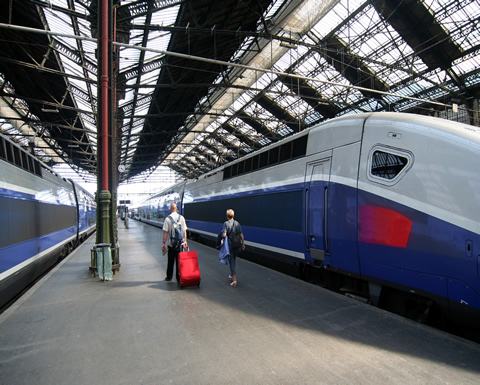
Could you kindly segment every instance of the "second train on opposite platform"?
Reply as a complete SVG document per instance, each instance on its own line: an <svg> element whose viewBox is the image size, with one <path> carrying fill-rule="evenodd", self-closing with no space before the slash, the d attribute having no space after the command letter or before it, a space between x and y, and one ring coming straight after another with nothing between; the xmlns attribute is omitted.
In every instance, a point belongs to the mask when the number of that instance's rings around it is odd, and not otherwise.
<svg viewBox="0 0 480 385"><path fill-rule="evenodd" d="M447 319L478 327L480 319L480 180L478 165L480 157L480 128L431 117L399 113L373 113L348 116L331 120L225 165L198 178L174 185L134 209L135 216L143 221L160 226L167 215L170 202L175 201L186 218L190 236L213 240L220 230L228 208L233 208L244 232L248 252L266 260L280 261L293 271L314 272L332 289L364 297L375 305L400 307L404 313L414 312L414 318L434 319L441 313Z"/></svg>
<svg viewBox="0 0 480 385"><path fill-rule="evenodd" d="M79 244L96 230L96 204L92 195L72 181L61 177L31 154L5 136L0 135L0 222L1 226L0 237L0 309L14 299L60 260L68 254Z"/></svg>

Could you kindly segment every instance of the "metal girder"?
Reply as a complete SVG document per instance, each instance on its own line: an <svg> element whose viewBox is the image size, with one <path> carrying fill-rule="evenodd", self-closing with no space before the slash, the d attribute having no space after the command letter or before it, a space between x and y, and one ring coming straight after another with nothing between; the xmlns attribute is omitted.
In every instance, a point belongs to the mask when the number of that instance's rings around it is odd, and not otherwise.
<svg viewBox="0 0 480 385"><path fill-rule="evenodd" d="M280 140L284 138L280 136L270 130L258 120L251 116L245 113L237 117L256 130L258 133L274 142L275 142Z"/></svg>
<svg viewBox="0 0 480 385"><path fill-rule="evenodd" d="M293 79L285 77L279 77L279 80L290 89L293 93L297 95L301 98L307 103L316 111L326 118L332 118L336 116L341 110L332 102L327 100L320 95L317 90L310 86L305 80L301 79Z"/></svg>
<svg viewBox="0 0 480 385"><path fill-rule="evenodd" d="M438 67L446 69L450 68L453 61L462 56L462 50L453 42L451 38L437 21L430 11L426 8L424 3L416 0L406 0L399 2L395 0L376 0L371 2L376 9L395 29L405 40L415 52L431 70Z"/></svg>
<svg viewBox="0 0 480 385"><path fill-rule="evenodd" d="M218 164L234 159L322 120L358 111L396 110L421 112L433 108L421 99L447 103L453 98L469 108L471 99L478 96L480 80L474 70L464 69L478 60L479 45L477 35L479 14L475 11L476 0L448 0L441 2L378 0L358 2L338 1L329 15L302 35L292 25L275 23L302 2L276 2L257 0L214 2L210 0L137 0L118 7L117 12L122 41L145 49L159 36L171 36L168 46L159 45L165 52L152 52L118 48L116 59L125 60L117 76L117 101L121 100L117 114L118 152L114 161L124 163L129 171L119 176L122 182L136 175L143 175L162 163L192 175L210 168L209 159L214 153ZM96 0L76 0L58 1L29 0L8 3L0 22L42 30L45 35L4 29L0 30L0 77L5 80L2 96L20 100L28 113L19 118L42 134L61 159L95 173L96 141L93 128L96 124L96 66L93 40L86 46L74 38L49 35L56 23L70 25L74 34L84 39L95 28L96 15L87 11L94 9ZM279 56L285 55L270 68L280 68L283 73L265 77L259 82L263 72L255 73L255 82L243 83L244 70L233 64L252 63L260 68L271 59L265 47L282 45L287 48ZM166 26L155 18L157 10L174 10L176 6L181 10ZM238 106L228 106L224 94L239 97ZM198 57L201 61L169 56L166 51ZM278 13L266 17L266 9L278 7ZM319 82L311 79L332 80L335 85ZM177 155L190 151L175 165ZM216 63L201 62L204 59L216 59ZM363 88L342 88L344 84ZM384 95L385 91L399 96Z"/></svg>
<svg viewBox="0 0 480 385"><path fill-rule="evenodd" d="M231 125L227 122L223 124L222 124L221 128L225 130L236 137L236 138L242 142L246 143L247 145L253 149L260 149L261 147L259 144L246 135L245 135L239 130L238 130Z"/></svg>
<svg viewBox="0 0 480 385"><path fill-rule="evenodd" d="M388 91L388 87L383 83L357 55L353 55L346 44L339 38L335 36L330 36L328 40L323 42L325 49L320 49L316 51L329 62L333 67L353 84L354 84L367 89L371 89L373 91L361 91L367 98L377 98L381 96L375 93L375 90L384 91Z"/></svg>
<svg viewBox="0 0 480 385"><path fill-rule="evenodd" d="M215 34L215 28L234 31L240 27L246 31L255 31L259 13L270 4L270 0L261 0L249 1L244 4L217 2L199 0L192 2L184 2L176 25L187 29L172 32L170 47L174 48L176 52L228 61L232 56L242 40L233 41L229 35L223 34ZM158 144L157 152L161 153L160 159L167 159L173 137L167 134L165 130L159 131L157 127L168 127L168 131L179 131L184 125L186 120L177 114L195 114L195 108L199 101L209 94L209 87L202 84L212 84L217 76L224 70L220 66L204 62L192 61L170 56L165 58L164 65L156 84L162 85L169 84L173 87L163 87L155 89L153 98L155 102L151 104L143 131L146 133L154 131L158 133L152 138L152 143ZM188 34L189 23L198 28L213 30L211 34L192 35ZM193 85L186 89L175 88L175 84L187 84ZM177 143L182 140L183 134L174 139ZM141 137L138 145L142 145L146 137ZM132 163L136 164L135 157Z"/></svg>
<svg viewBox="0 0 480 385"><path fill-rule="evenodd" d="M268 111L274 116L291 128L293 132L297 132L302 130L307 127L303 122L296 119L283 108L274 102L264 94L260 94L260 96L254 100L257 103Z"/></svg>

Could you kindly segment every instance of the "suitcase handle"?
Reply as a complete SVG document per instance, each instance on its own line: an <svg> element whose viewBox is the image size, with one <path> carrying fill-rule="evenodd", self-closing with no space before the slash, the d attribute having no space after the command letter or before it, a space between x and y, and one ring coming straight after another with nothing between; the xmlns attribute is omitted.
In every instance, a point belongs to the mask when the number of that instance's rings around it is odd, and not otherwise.
<svg viewBox="0 0 480 385"><path fill-rule="evenodd" d="M181 252L188 251L190 251L188 245L187 248L184 248L183 243L181 247Z"/></svg>

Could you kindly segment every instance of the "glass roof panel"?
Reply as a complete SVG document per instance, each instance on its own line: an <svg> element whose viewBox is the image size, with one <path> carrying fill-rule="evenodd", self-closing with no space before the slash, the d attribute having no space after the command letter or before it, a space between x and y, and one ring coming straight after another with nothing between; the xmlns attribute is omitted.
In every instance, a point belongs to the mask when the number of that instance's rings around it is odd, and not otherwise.
<svg viewBox="0 0 480 385"><path fill-rule="evenodd" d="M71 19L66 17L59 13L54 11L53 8L44 8L45 17L47 18L47 21L52 31L59 32L66 34L74 34L73 28L71 24ZM58 4L63 1L55 0L51 3L55 3L55 5L59 5L67 11L70 7L66 4ZM61 39L70 39L65 37L61 37Z"/></svg>
<svg viewBox="0 0 480 385"><path fill-rule="evenodd" d="M215 79L216 84L231 82L235 87L228 88L223 95L222 87L211 86L206 96L202 95L193 115L191 110L181 126L186 130L192 130L184 139L182 146L191 152L187 158L200 159L212 151L202 145L216 142L215 137L220 133L227 142L224 150L238 156L250 149L240 136L231 135L219 127L225 122L236 127L245 135L262 144L271 141L234 115L247 113L277 135L288 135L295 120L307 125L324 118L319 111L310 105L311 92L316 92L321 100L332 104L332 114L347 114L357 111L372 111L384 108L378 100L373 98L364 90L354 89L355 84L386 85L389 90L399 95L383 95L384 105L398 103L398 110L404 110L419 105L419 101L402 99L401 95L416 97L440 98L452 92L461 92L461 81L468 87L480 82L480 77L475 72L480 66L478 19L480 15L478 0L421 0L456 45L469 54L454 61L448 73L442 70L430 70L408 44L408 36L403 37L379 14L370 0L340 0L314 27L295 48L279 48L279 41L272 38L272 44L265 44L269 39L259 36L237 37L243 40L230 60L247 65L256 51L258 63L267 63L271 58L280 57L272 67L275 72L293 72L306 78L301 81L312 87L308 95L295 95L296 87L284 85L277 75L225 66ZM129 44L148 49L143 51L133 48L119 47L120 73L128 81L124 99L119 102L126 115L146 115L152 102L154 87L165 64L164 55L150 50L168 50L171 38L170 32L160 31L161 26L175 26L182 2L171 0L146 1L124 0L122 6L128 5L132 13L131 22L142 27L130 30ZM49 39L57 43L52 46L61 62L60 66L69 76L65 77L66 88L74 99L84 126L96 133L94 115L81 113L96 108L96 42L58 36ZM49 30L74 35L74 26L78 26L78 34L90 37L90 20L77 14L87 15L90 0L51 0L52 7L47 7L38 2L38 6L45 14ZM288 15L284 24L275 25L277 13L288 0L274 0L258 20L257 31L265 31L265 25L273 25L272 31L278 36L298 38L287 31ZM127 135L141 133L146 120L131 117L123 121L122 131ZM133 153L133 148L139 136L121 138L125 143L129 140L129 152ZM353 64L364 76L354 74L341 70ZM326 52L327 42L331 47L338 42L346 47L337 46L337 52ZM274 116L275 106L287 112ZM201 109L208 110L212 116L202 116ZM209 138L195 130L212 134ZM96 140L91 137L91 143L95 146ZM311 0L313 6L321 2ZM191 167L187 162L181 167ZM148 19L150 28L145 26Z"/></svg>
<svg viewBox="0 0 480 385"><path fill-rule="evenodd" d="M279 124L278 119L276 119L263 107L256 103L251 103L246 107L244 111L256 120L258 123L271 131L275 131L278 127Z"/></svg>
<svg viewBox="0 0 480 385"><path fill-rule="evenodd" d="M235 112L239 110L252 100L257 93L259 92L251 90L253 91L249 91L245 92L232 103L232 105L227 109L229 113L233 115Z"/></svg>
<svg viewBox="0 0 480 385"><path fill-rule="evenodd" d="M149 40L147 46L147 48L158 50L167 50L171 37L170 33L151 32L149 35ZM145 54L146 61L152 60L155 58L159 58L165 55L157 52L151 51L146 51Z"/></svg>
<svg viewBox="0 0 480 385"><path fill-rule="evenodd" d="M278 75L271 73L264 73L254 84L253 82L252 88L260 89L264 89L270 86L278 77Z"/></svg>
<svg viewBox="0 0 480 385"><path fill-rule="evenodd" d="M276 92L272 96L275 102L284 108L290 114L294 117L297 118L305 116L310 107L305 101L305 100L293 94L291 90L284 84L280 82L275 82L275 83L270 90ZM295 79L292 80L295 82Z"/></svg>
<svg viewBox="0 0 480 385"><path fill-rule="evenodd" d="M125 71L133 65L138 64L138 59L139 61L141 51L137 49L131 48L121 48L120 51L120 65L121 71Z"/></svg>
<svg viewBox="0 0 480 385"><path fill-rule="evenodd" d="M463 0L461 7L447 0L423 0L424 3L442 26L450 35L455 36L455 42L465 50L477 45L480 37L477 20L480 16L480 8L477 0Z"/></svg>
<svg viewBox="0 0 480 385"><path fill-rule="evenodd" d="M140 78L140 85L152 85L156 84L160 70L161 69L157 69L143 74ZM153 88L140 88L138 93L144 94L148 93L152 93Z"/></svg>
<svg viewBox="0 0 480 385"><path fill-rule="evenodd" d="M326 36L336 28L340 24L347 19L349 15L361 6L365 1L363 0L348 0L347 2L341 1L324 17L312 28L312 31L316 33L320 38L324 38Z"/></svg>
<svg viewBox="0 0 480 385"><path fill-rule="evenodd" d="M456 72L463 75L471 72L476 69L480 68L480 55L478 55L469 58L465 60L460 59L455 62L454 63L452 67L454 68Z"/></svg>
<svg viewBox="0 0 480 385"><path fill-rule="evenodd" d="M180 4L178 4L173 6L157 10L152 13L151 20L151 25L162 25L164 26L169 25L173 26L177 18L180 8Z"/></svg>
<svg viewBox="0 0 480 385"><path fill-rule="evenodd" d="M231 125L244 134L252 138L256 137L258 134L254 128L249 125L239 118L237 117L233 117L230 121L229 119L229 124Z"/></svg>

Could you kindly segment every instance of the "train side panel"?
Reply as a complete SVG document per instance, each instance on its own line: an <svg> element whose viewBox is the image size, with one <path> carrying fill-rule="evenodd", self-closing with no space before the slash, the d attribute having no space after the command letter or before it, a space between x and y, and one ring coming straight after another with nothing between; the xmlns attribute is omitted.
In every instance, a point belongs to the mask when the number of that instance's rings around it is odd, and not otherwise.
<svg viewBox="0 0 480 385"><path fill-rule="evenodd" d="M307 251L310 251L310 259L316 260L320 259L325 267L349 274L359 276L361 272L358 258L357 241L357 187L359 160L363 126L367 114L359 114L354 116L338 119L334 119L311 130L306 161L305 190L308 195L306 201L305 216L307 220L306 236L307 240ZM325 169L312 178L318 165ZM326 149L330 152L327 159ZM317 181L311 184L311 179Z"/></svg>
<svg viewBox="0 0 480 385"><path fill-rule="evenodd" d="M136 219L154 226L162 228L164 220L170 213L170 204L173 202L177 203L179 211L182 215L182 204L185 182L182 182L168 188L145 201L132 207L132 209L135 213L135 217Z"/></svg>
<svg viewBox="0 0 480 385"><path fill-rule="evenodd" d="M92 233L96 228L96 203L93 196L85 190L79 186L70 181L75 192L76 200L77 211L78 235L80 241L82 241Z"/></svg>
<svg viewBox="0 0 480 385"><path fill-rule="evenodd" d="M47 173L44 178L37 177L6 162L2 161L2 189L0 201L2 213L2 231L0 237L0 272L3 272L17 265L42 252L46 251L62 242L76 239L76 210L73 192L66 181L56 179L53 174Z"/></svg>
<svg viewBox="0 0 480 385"><path fill-rule="evenodd" d="M227 208L234 208L237 220L241 221L247 244L261 250L311 262L318 261L343 269L359 272L358 257L356 250L356 188L360 141L362 134L364 116L355 116L338 122L332 121L310 131L305 156L300 158L228 179L223 180L221 170L194 182L187 183L184 201L186 218L190 230L212 237L220 231ZM335 250L343 250L333 262L331 250L325 250L325 243L329 243L325 231L325 215L331 215L330 229L331 247ZM329 190L326 209L324 192L327 186ZM344 217L348 215L350 227L346 229ZM330 183L330 167L334 167L334 176ZM348 208L343 202L340 207L336 201L348 202ZM338 231L345 235L344 239L339 238ZM337 152L337 157L332 158L333 151Z"/></svg>
<svg viewBox="0 0 480 385"><path fill-rule="evenodd" d="M95 205L93 201L79 212L72 182L58 176L27 152L7 138L0 136L0 208L0 223L2 230L0 234L0 308L5 305L33 282L58 261L59 257L64 256L74 247L78 239L78 221L85 221L85 231L93 232L95 228Z"/></svg>
<svg viewBox="0 0 480 385"><path fill-rule="evenodd" d="M480 309L480 282L477 270L477 257L480 253L480 206L480 179L475 166L480 152L479 135L466 129L463 125L442 120L413 116L406 118L391 113L367 119L366 123L359 177L359 248L362 273L366 278L387 281L408 291L440 300L449 298L448 309L456 308L450 315L461 319L471 308Z"/></svg>
<svg viewBox="0 0 480 385"><path fill-rule="evenodd" d="M241 222L247 245L270 252L281 254L295 258L304 259L304 240L302 232L303 224L303 202L304 160L296 160L284 164L253 172L224 181L220 177L215 176L188 183L185 190L184 205L185 215L189 230L210 238L215 238L222 229L222 225L226 218L226 210L232 207L235 211L235 217Z"/></svg>
<svg viewBox="0 0 480 385"><path fill-rule="evenodd" d="M330 248L330 253L331 265L337 269L359 276L361 274L361 270L359 261L357 236L358 232L358 219L357 215L358 211L357 182L361 142L339 147L333 150L332 167L328 200L328 236Z"/></svg>
<svg viewBox="0 0 480 385"><path fill-rule="evenodd" d="M480 314L480 180L476 166L480 148L479 134L474 128L440 119L397 113L371 113L335 119L242 158L185 184L183 208L190 234L215 239L222 226L227 209L233 208L242 226L250 253L283 262L304 268L334 289L366 296L375 304L390 303L405 310L411 300L417 307L416 314L421 315L439 306L453 320L474 325ZM168 204L178 200L167 191L153 198L149 209L156 223L167 214ZM280 163L283 149L298 140L306 145L305 154ZM270 157L279 155L278 163L270 164ZM322 269L307 269L308 264ZM257 158L259 167L253 168Z"/></svg>

